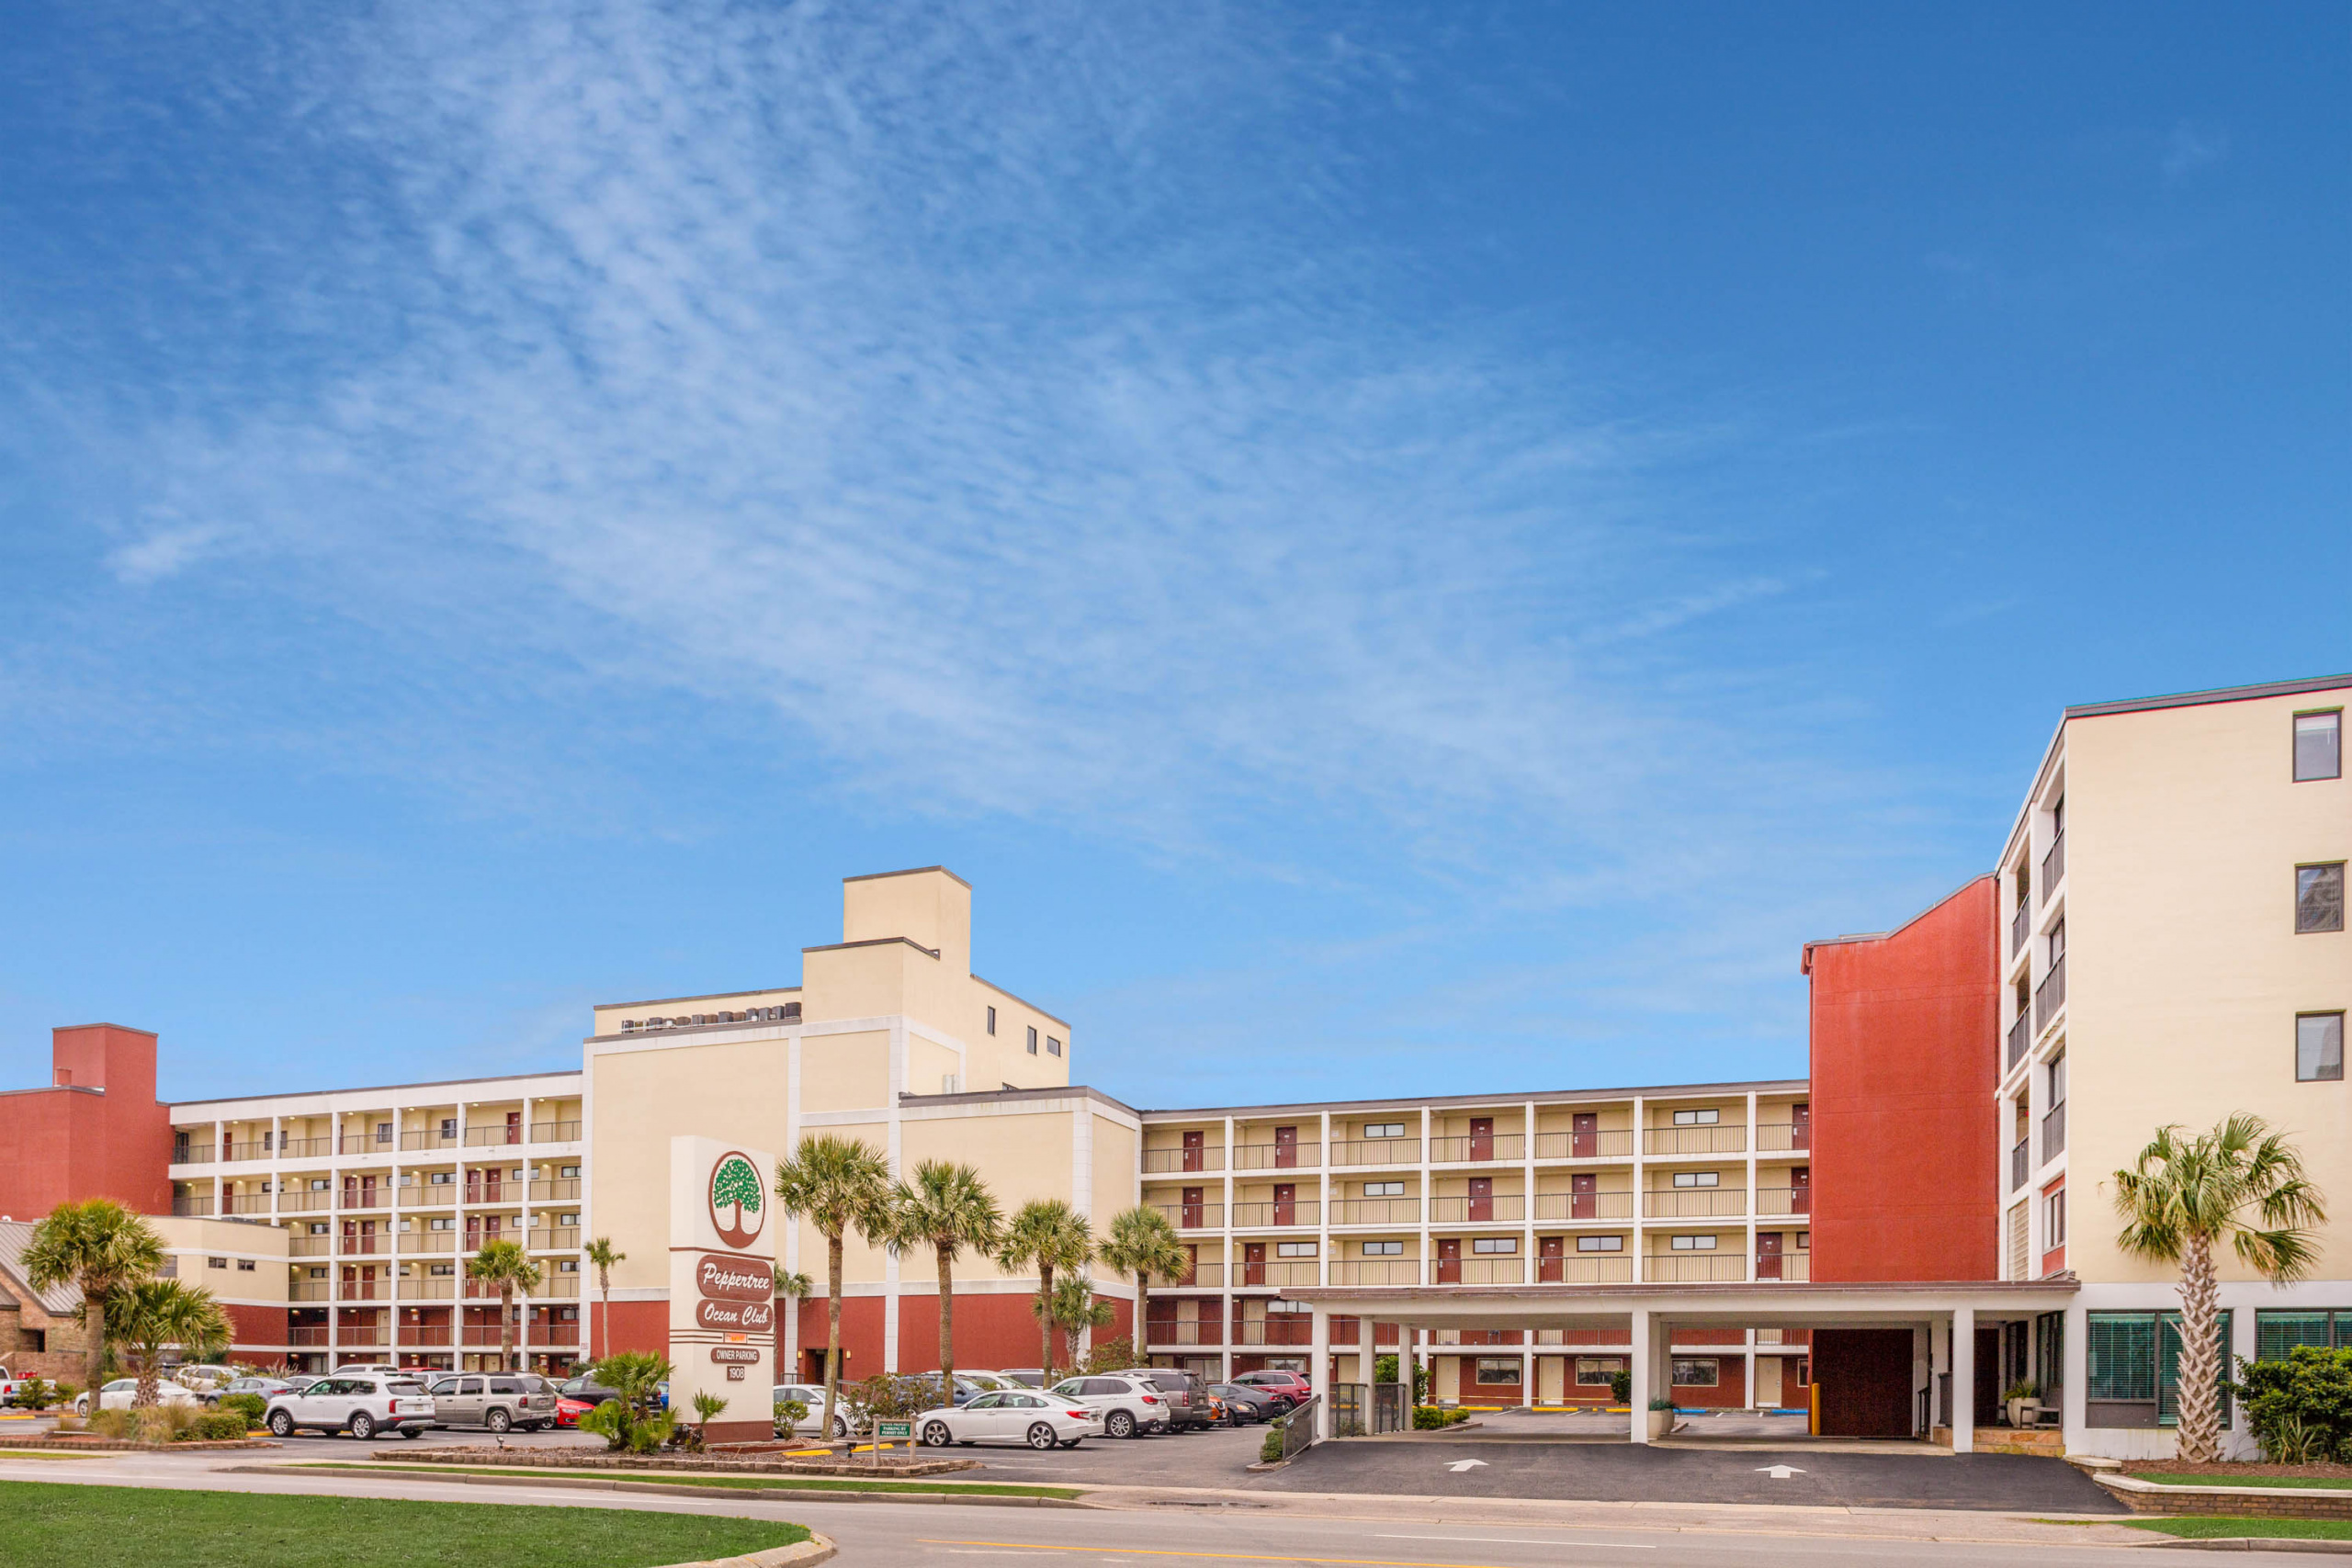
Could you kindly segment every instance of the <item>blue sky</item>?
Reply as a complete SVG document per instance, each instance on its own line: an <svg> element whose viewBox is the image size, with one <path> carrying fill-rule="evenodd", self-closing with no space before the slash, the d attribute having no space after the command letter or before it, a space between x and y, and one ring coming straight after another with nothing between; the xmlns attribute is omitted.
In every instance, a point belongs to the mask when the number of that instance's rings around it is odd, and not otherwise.
<svg viewBox="0 0 2352 1568"><path fill-rule="evenodd" d="M980 971L1076 1022L1076 1075L1140 1104L1643 1082L1802 1071L1804 939L1894 924L1986 865L2062 705L2350 666L2352 31L2343 6L1018 6L17 4L0 85L0 1083L41 1081L49 1025L105 1018L162 1032L169 1095L318 1087L575 1064L591 1002L791 982L802 945L834 939L842 874L943 862L975 882Z"/></svg>

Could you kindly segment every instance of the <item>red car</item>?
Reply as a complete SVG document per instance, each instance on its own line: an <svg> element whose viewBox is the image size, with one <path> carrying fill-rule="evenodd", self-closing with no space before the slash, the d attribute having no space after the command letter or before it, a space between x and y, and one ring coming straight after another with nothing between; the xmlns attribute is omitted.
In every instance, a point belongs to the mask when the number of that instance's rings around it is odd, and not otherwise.
<svg viewBox="0 0 2352 1568"><path fill-rule="evenodd" d="M555 1426L560 1429L577 1429L581 1416L595 1408L595 1403L568 1396L559 1397Z"/></svg>
<svg viewBox="0 0 2352 1568"><path fill-rule="evenodd" d="M1261 1371L1242 1374L1231 1380L1234 1383L1264 1391L1283 1411L1304 1403L1314 1393L1311 1382L1302 1374L1285 1371Z"/></svg>

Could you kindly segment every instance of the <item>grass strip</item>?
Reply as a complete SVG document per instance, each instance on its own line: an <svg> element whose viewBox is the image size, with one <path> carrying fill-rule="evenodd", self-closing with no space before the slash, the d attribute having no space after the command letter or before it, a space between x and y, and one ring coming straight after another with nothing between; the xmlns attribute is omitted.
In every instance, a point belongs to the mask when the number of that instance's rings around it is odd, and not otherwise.
<svg viewBox="0 0 2352 1568"><path fill-rule="evenodd" d="M2173 1517L2143 1517L2120 1521L2137 1528L2184 1539L2257 1538L2352 1540L2352 1521L2284 1518L2185 1516Z"/></svg>
<svg viewBox="0 0 2352 1568"><path fill-rule="evenodd" d="M737 1555L788 1545L808 1538L804 1526L747 1519L625 1510L153 1489L0 1481L0 1563L72 1563L77 1568L151 1568L160 1555L181 1568L479 1568L488 1556L503 1568L571 1568L591 1562L602 1568L637 1568Z"/></svg>
<svg viewBox="0 0 2352 1568"><path fill-rule="evenodd" d="M325 1461L273 1468L303 1470L326 1469L368 1472L451 1473L546 1479L578 1479L703 1486L722 1489L1020 1496L1069 1500L1082 1496L1083 1489L1015 1483L864 1480L829 1477L718 1475L709 1473L622 1471L560 1471L539 1468L463 1467L455 1465L380 1463L353 1464Z"/></svg>
<svg viewBox="0 0 2352 1568"><path fill-rule="evenodd" d="M2259 1487L2319 1490L2352 1490L2352 1477L2317 1477L2267 1475L2232 1476L2211 1473L2168 1473L2149 1472L2134 1474L2133 1479L2162 1484L2199 1486Z"/></svg>

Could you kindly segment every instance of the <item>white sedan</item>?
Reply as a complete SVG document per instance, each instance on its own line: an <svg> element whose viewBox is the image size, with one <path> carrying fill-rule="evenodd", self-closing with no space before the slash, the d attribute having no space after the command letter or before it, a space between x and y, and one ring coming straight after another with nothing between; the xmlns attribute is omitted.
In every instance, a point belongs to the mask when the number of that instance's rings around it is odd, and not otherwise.
<svg viewBox="0 0 2352 1568"><path fill-rule="evenodd" d="M133 1377L108 1382L98 1392L98 1408L107 1410L133 1408L139 1382ZM157 1383L159 1404L202 1406L203 1402L198 1394L175 1382L162 1379ZM77 1414L86 1416L91 1410L91 1395L86 1392L75 1397L74 1407Z"/></svg>
<svg viewBox="0 0 2352 1568"><path fill-rule="evenodd" d="M933 1447L995 1441L1022 1442L1034 1449L1072 1448L1101 1430L1097 1414L1078 1402L1027 1390L985 1392L960 1407L943 1407L924 1412L915 1419L914 1431L923 1444Z"/></svg>

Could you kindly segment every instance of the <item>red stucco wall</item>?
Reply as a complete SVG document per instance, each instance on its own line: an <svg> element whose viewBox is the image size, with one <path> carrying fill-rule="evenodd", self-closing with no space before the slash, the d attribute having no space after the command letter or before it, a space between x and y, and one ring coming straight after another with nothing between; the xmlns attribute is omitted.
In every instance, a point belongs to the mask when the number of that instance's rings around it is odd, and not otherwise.
<svg viewBox="0 0 2352 1568"><path fill-rule="evenodd" d="M52 1034L52 1077L68 1076L49 1087L0 1096L0 1215L34 1220L65 1201L109 1197L142 1213L168 1213L171 1196L168 1170L172 1143L168 1109L156 1101L156 1036L147 1032L101 1024L55 1029Z"/></svg>
<svg viewBox="0 0 2352 1568"><path fill-rule="evenodd" d="M1804 964L1811 978L1812 1265L1815 1281L1990 1280L1997 1277L1998 1138L1994 1100L1999 1013L1996 883L1988 876L1970 883L1897 931L1867 940L1808 944Z"/></svg>

